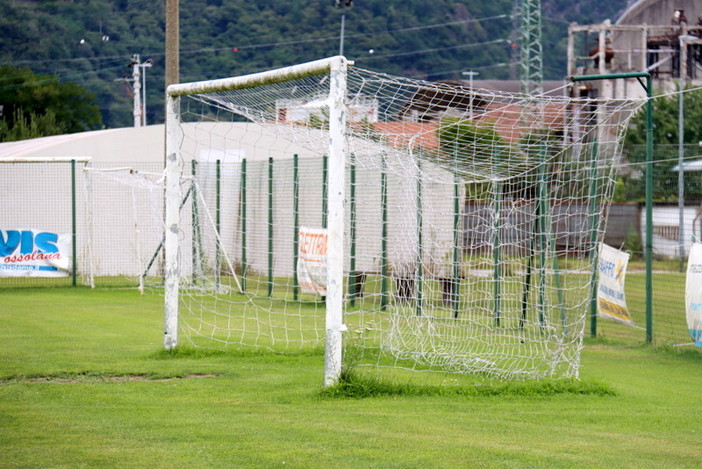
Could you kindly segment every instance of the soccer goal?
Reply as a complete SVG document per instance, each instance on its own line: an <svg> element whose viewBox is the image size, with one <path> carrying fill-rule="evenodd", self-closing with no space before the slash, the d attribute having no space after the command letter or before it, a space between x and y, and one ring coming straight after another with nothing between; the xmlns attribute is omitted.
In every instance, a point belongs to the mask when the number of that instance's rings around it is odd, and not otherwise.
<svg viewBox="0 0 702 469"><path fill-rule="evenodd" d="M87 165L84 169L87 229L87 242L91 255L85 270L92 286L135 287L142 293L150 289L161 291L163 287L164 204L163 200L164 180L162 167L157 168L147 164L132 163L128 166Z"/></svg>
<svg viewBox="0 0 702 469"><path fill-rule="evenodd" d="M354 68L344 57L336 57L247 76L176 85L168 87L165 260L165 348L187 343L199 347L256 347L282 351L325 349L325 384L337 383L344 365L386 373L437 372L512 378L578 377L584 326L596 277L596 248L602 237L626 120L644 101L571 98L563 94L535 96L472 89L459 82L431 83Z"/></svg>

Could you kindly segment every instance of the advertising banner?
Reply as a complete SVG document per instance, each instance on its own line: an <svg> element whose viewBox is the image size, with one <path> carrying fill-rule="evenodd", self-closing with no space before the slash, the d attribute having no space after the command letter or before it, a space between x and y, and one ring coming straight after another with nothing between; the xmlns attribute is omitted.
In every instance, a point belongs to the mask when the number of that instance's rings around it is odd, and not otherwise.
<svg viewBox="0 0 702 469"><path fill-rule="evenodd" d="M299 235L297 270L299 286L303 292L314 293L326 297L327 277L327 269L326 265L327 257L327 245L328 237L326 229L319 229L300 227Z"/></svg>
<svg viewBox="0 0 702 469"><path fill-rule="evenodd" d="M31 229L24 230L0 230L0 277L61 277L68 276L71 263L71 235Z"/></svg>
<svg viewBox="0 0 702 469"><path fill-rule="evenodd" d="M702 244L698 243L693 243L689 254L686 278L685 303L686 307L686 317L689 332L696 346L702 346Z"/></svg>
<svg viewBox="0 0 702 469"><path fill-rule="evenodd" d="M633 326L635 325L627 308L624 289L625 283L625 275L630 255L626 253L602 243L601 242L599 253L599 268L598 293L597 301L598 307L598 315L602 317Z"/></svg>

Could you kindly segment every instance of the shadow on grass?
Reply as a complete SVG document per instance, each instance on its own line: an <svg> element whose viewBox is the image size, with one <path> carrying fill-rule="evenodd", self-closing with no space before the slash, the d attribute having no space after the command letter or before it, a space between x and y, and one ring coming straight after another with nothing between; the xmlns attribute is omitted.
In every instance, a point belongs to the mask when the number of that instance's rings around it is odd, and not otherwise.
<svg viewBox="0 0 702 469"><path fill-rule="evenodd" d="M82 372L68 372L56 373L48 375L33 374L27 375L18 375L5 378L0 378L0 385L36 383L61 384L102 383L148 382L158 382L171 381L185 379L191 379L214 378L218 376L216 373L182 373L170 374L148 373L113 373L89 371Z"/></svg>
<svg viewBox="0 0 702 469"><path fill-rule="evenodd" d="M702 347L696 346L693 342L677 344L648 344L644 342L633 342L622 339L607 337L599 337L593 338L589 337L584 339L585 348L593 350L597 349L612 350L618 349L648 351L677 358L699 362L702 358Z"/></svg>
<svg viewBox="0 0 702 469"><path fill-rule="evenodd" d="M323 348L314 348L289 351L278 351L265 348L249 347L230 347L224 350L200 348L196 347L180 345L171 349L161 349L151 354L149 358L169 360L172 359L205 359L215 357L236 357L261 358L288 359L294 357L321 357L325 354Z"/></svg>

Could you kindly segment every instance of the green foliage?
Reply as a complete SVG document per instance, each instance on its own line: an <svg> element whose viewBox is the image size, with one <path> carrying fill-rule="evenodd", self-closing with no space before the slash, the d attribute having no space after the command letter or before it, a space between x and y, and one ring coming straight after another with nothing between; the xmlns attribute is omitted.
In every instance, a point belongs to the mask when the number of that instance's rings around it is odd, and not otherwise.
<svg viewBox="0 0 702 469"><path fill-rule="evenodd" d="M418 396L495 397L518 396L546 397L564 394L605 396L613 396L617 393L605 384L576 380L542 380L520 381L495 381L468 386L441 386L423 385L419 386L408 383L402 384L386 382L374 375L361 373L354 368L343 373L338 384L324 389L321 393L322 397L337 398L354 398L358 399L385 396Z"/></svg>
<svg viewBox="0 0 702 469"><path fill-rule="evenodd" d="M4 141L66 133L71 133L100 128L102 124L100 112L93 96L77 84L69 82L60 82L55 76L35 75L30 69L0 66L0 103L3 107L0 123L0 140Z"/></svg>
<svg viewBox="0 0 702 469"><path fill-rule="evenodd" d="M634 230L630 230L627 234L625 238L621 250L631 253L631 261L641 260L643 257L643 244L640 233Z"/></svg>
<svg viewBox="0 0 702 469"><path fill-rule="evenodd" d="M671 145L662 145L654 144L653 149L653 198L655 202L673 202L678 200L678 172L672 169L678 165L679 146L677 144ZM626 158L637 163L630 167L626 175L620 176L620 180L615 188L614 202L645 202L645 166L646 150L645 145L629 145L625 151ZM685 172L684 188L686 200L702 200L702 179L699 172ZM699 144L687 144L682 147L684 160L699 159L700 149Z"/></svg>
<svg viewBox="0 0 702 469"><path fill-rule="evenodd" d="M678 172L672 169L678 164L679 146L679 99L664 96L653 99L653 158L655 162L653 179L654 183L653 192L655 201L660 202L677 200ZM615 192L615 201L626 202L645 201L645 174L646 149L645 145L646 133L646 111L643 107L632 119L624 143L624 153L628 161L635 164L629 174L620 177L621 181ZM683 126L684 137L683 154L685 158L695 157L699 155L699 147L698 142L702 141L702 91L688 91L683 94L684 121ZM685 194L687 199L702 199L702 182L696 173L686 173Z"/></svg>
<svg viewBox="0 0 702 469"><path fill-rule="evenodd" d="M43 114L37 114L31 111L27 117L21 108L17 108L12 119L0 120L0 142L16 141L46 136L63 134L65 130L62 124L57 121L55 113L50 109Z"/></svg>
<svg viewBox="0 0 702 469"><path fill-rule="evenodd" d="M664 96L653 99L653 140L656 145L665 145L678 144L679 138L678 126L679 118L679 100L675 97ZM684 120L684 143L697 143L702 141L702 91L687 91L683 94ZM644 145L646 140L646 110L643 106L640 111L632 119L625 140L625 148ZM632 152L629 156L630 161L645 161L645 155L640 152Z"/></svg>
<svg viewBox="0 0 702 469"><path fill-rule="evenodd" d="M440 147L446 158L456 158L460 160L469 160L476 163L490 163L503 155L497 155L501 148L506 146L506 141L496 132L493 122L479 122L450 116L442 119L436 131Z"/></svg>
<svg viewBox="0 0 702 469"><path fill-rule="evenodd" d="M510 151L506 149L506 142L497 132L494 127L494 123L487 122L481 123L474 121L450 116L442 119L436 131L440 151L438 156L445 161L448 166L474 174L488 171L498 172L506 166ZM486 172L483 178L485 182L479 181L473 182L466 185L466 197L470 200L479 200L489 195L491 190L490 175Z"/></svg>
<svg viewBox="0 0 702 469"><path fill-rule="evenodd" d="M513 36L513 0L478 1L472 0L365 0L343 10L335 7L333 0L314 2L291 2L287 0L274 0L263 2L238 2L218 0L193 0L180 3L180 81L190 81L245 74L338 54L341 13L346 15L345 55L362 67L394 74L430 79L462 78L461 72L470 69L480 70L480 79L509 78L511 49L508 39ZM0 0L0 63L29 65L35 73L60 76L60 81L72 81L91 91L98 99L103 121L107 127L130 126L132 103L128 82L115 82L132 71L127 67L134 52L154 61L147 74L148 123L163 122L164 42L164 3L141 0L88 0L58 1ZM565 47L568 22L598 22L611 17L626 5L626 0L614 0L605 4L600 0L544 0L544 70L546 79L561 79L565 73Z"/></svg>
<svg viewBox="0 0 702 469"><path fill-rule="evenodd" d="M437 135L442 158L460 170L467 170L472 174L484 174L486 180L502 179L501 192L507 197L531 199L537 196L533 192L540 165L548 165L543 174L557 174L556 167L559 163L557 156L562 153L562 140L557 134L548 129L533 131L523 137L514 146L506 141L496 130L492 122L479 122L453 117L445 117L437 129ZM466 192L468 199L479 199L493 189L490 182L467 184Z"/></svg>

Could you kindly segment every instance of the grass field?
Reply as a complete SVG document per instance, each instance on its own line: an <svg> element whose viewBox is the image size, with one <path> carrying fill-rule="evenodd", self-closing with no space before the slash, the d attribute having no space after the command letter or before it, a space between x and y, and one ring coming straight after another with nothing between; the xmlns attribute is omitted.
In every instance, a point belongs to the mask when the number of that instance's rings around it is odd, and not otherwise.
<svg viewBox="0 0 702 469"><path fill-rule="evenodd" d="M185 352L172 355L162 351L162 299L155 295L139 296L135 290L39 289L0 290L0 467L430 467L579 467L670 468L699 467L702 456L702 427L698 422L702 409L702 354L691 348L663 350L609 340L588 342L583 355L582 384L549 390L549 385L495 383L463 392L388 392L362 399L322 393L323 355L319 349L284 355L261 352Z"/></svg>

